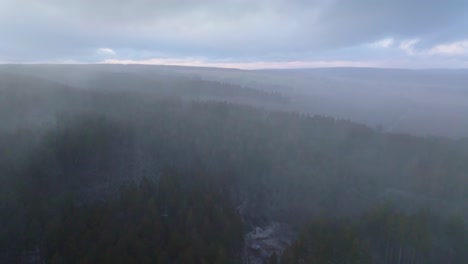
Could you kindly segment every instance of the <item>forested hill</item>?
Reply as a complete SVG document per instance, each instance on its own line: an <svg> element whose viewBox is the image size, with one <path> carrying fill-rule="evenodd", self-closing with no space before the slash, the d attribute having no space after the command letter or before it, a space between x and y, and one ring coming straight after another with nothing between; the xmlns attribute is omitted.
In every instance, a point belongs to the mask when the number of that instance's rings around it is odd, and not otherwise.
<svg viewBox="0 0 468 264"><path fill-rule="evenodd" d="M457 215L466 223L468 208L468 141L387 133L356 123L324 116L275 111L229 102L181 97L141 90L83 89L36 79L20 82L0 81L1 118L0 143L0 242L1 248L42 248L46 258L64 260L80 255L85 263L89 259L113 259L105 251L118 252L129 242L128 261L140 261L134 257L141 249L151 260L155 256L148 246L159 241L158 254L164 254L160 263L186 263L173 252L181 249L195 263L222 263L242 259L238 238L234 231L244 232L255 226L262 226L274 221L286 222L299 230L312 219L335 219L342 216L357 219L371 209L390 202L398 212L411 215L423 209L431 211L442 221ZM307 257L303 246L309 238L307 233L290 251L291 258ZM162 236L146 234L147 230L158 230L164 227L166 214L177 219ZM168 184L167 196L158 197L158 185L166 178L179 177L178 182ZM447 250L455 242L448 236L439 256L460 252ZM176 199L175 209L166 212L164 199ZM102 241L92 244L100 249L83 247L85 243L103 235ZM115 229L135 227L127 233L110 234ZM187 240L194 232L203 242ZM207 227L229 231L212 233ZM361 230L362 225L351 223L352 229ZM125 216L138 213L138 218L132 219ZM378 230L374 234L380 238L385 233ZM142 245L131 244L140 238ZM427 240L435 240L436 231ZM194 250L194 245L201 245L199 251ZM456 230L465 230L462 223ZM146 185L152 186L147 194ZM118 223L113 218L125 220ZM342 233L338 227L338 239Z"/></svg>
<svg viewBox="0 0 468 264"><path fill-rule="evenodd" d="M381 127L383 131L394 133L405 133L424 136L440 136L454 138L462 138L468 136L468 120L465 114L468 110L468 93L466 89L468 83L467 70L419 70L363 68L336 68L281 70L248 70L170 66L140 65L0 65L0 82L11 79L1 74L8 74L16 76L13 80L17 81L34 79L36 85L42 81L83 89L123 91L134 90L157 93L161 95L188 97L192 99L221 100L277 110L305 113L312 115L318 114L338 118L347 119L373 127Z"/></svg>

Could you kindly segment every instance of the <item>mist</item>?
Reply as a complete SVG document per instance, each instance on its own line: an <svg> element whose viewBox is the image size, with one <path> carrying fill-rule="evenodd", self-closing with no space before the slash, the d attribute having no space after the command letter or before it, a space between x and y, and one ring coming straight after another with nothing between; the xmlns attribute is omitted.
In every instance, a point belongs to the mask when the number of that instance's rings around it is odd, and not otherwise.
<svg viewBox="0 0 468 264"><path fill-rule="evenodd" d="M430 261L450 258L457 261L466 257L464 249L451 256L452 233L444 233L445 224L466 222L468 141L464 137L466 121L461 115L465 108L463 84L467 81L463 70L428 71L337 68L332 69L255 71L186 67L122 65L5 65L1 67L2 123L0 127L2 150L2 203L3 221L2 248L41 248L41 257L51 261L57 258L69 261L86 257L112 261L109 257L79 253L63 247L75 241L90 239L69 231L92 232L81 225L98 216L103 225L88 235L103 239L101 247L119 251L135 247L136 238L127 238L125 244L117 247L100 232L111 232L120 225L112 219L118 218L128 225L143 228L138 221L167 216L156 225L166 225L168 239L158 250L138 253L126 253L129 262L163 255L162 263L181 260L185 248L171 243L172 228L180 228L181 220L190 228L178 238L186 244L194 243L190 229L199 230L208 248L190 249L192 259L207 258L214 263L220 258L228 262L260 261L271 258L300 259L302 253L294 248L300 236L319 241L320 235L299 234L304 226L333 233L337 241L345 240L336 229L345 220L357 230L354 239L364 246L367 240L377 244L356 257L356 262L380 257L390 262L398 250L390 255L382 255L408 236L415 235L409 230L389 245L379 245L384 233L397 227L380 222L373 217L391 217L419 225L421 221L431 221L424 233L432 252L413 249L419 242L406 246L400 258ZM173 202L195 199L207 186L221 191L219 201L203 200L198 204ZM205 216L204 209L222 202L226 208L205 220L190 220L196 215ZM223 238L213 238L217 223L199 226L204 221L217 221L227 229ZM220 239L223 253L209 255L209 241ZM383 231L361 230L368 220L381 227ZM151 231L145 241L164 239ZM444 242L435 242L435 235L444 237ZM348 248L340 257L350 258ZM63 217L74 217L74 221L66 222ZM458 232L467 230L457 224ZM186 192L196 196L183 198ZM93 249L85 246L83 253Z"/></svg>
<svg viewBox="0 0 468 264"><path fill-rule="evenodd" d="M416 0L381 3L359 0L287 1L283 0L237 1L112 1L0 0L0 209L0 263L39 263L276 264L327 263L354 264L463 264L468 262L468 17L466 1L452 0L441 3Z"/></svg>

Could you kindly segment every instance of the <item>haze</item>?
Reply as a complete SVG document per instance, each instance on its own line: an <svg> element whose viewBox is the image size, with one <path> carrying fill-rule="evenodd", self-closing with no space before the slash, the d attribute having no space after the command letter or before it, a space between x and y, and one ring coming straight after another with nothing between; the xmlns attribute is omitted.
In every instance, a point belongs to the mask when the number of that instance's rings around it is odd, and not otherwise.
<svg viewBox="0 0 468 264"><path fill-rule="evenodd" d="M468 2L464 0L431 1L415 0L376 1L370 0L268 0L134 1L0 0L0 263L39 263L280 264L468 264L468 29Z"/></svg>

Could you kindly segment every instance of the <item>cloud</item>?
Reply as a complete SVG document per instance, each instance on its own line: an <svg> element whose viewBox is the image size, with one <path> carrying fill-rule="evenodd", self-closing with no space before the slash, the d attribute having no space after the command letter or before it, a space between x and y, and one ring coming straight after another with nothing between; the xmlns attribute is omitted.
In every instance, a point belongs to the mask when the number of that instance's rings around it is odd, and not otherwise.
<svg viewBox="0 0 468 264"><path fill-rule="evenodd" d="M443 56L466 55L468 55L468 40L463 40L445 44L438 44L432 47L424 49L419 49L415 47L422 41L419 39L411 39L409 40L405 40L400 43L399 48L405 52L409 55L428 56L436 55Z"/></svg>
<svg viewBox="0 0 468 264"><path fill-rule="evenodd" d="M448 45L468 38L468 0L429 1L425 0L395 0L391 1L355 0L170 0L151 1L147 0L35 0L0 0L0 56L2 60L19 62L34 61L57 62L71 60L86 62L98 62L108 58L123 60L148 60L161 57L172 58L202 57L211 60L234 58L240 61L366 61L391 59L395 50L411 56L419 55L421 50L434 50L424 55L459 54L464 49L463 42L453 46ZM416 44L410 40L420 39Z"/></svg>
<svg viewBox="0 0 468 264"><path fill-rule="evenodd" d="M416 45L422 41L419 39L408 39L410 40L405 40L400 43L399 48L405 52L409 55L412 55L421 54L421 52L416 50L415 45Z"/></svg>
<svg viewBox="0 0 468 264"><path fill-rule="evenodd" d="M395 40L392 38L387 38L371 43L370 46L376 48L389 48L394 44Z"/></svg>
<svg viewBox="0 0 468 264"><path fill-rule="evenodd" d="M100 55L111 56L115 56L117 55L114 50L113 50L109 48L99 48L97 51L98 54Z"/></svg>
<svg viewBox="0 0 468 264"><path fill-rule="evenodd" d="M438 45L432 48L427 51L427 54L434 55L463 55L468 54L468 40L462 40L464 41L459 41L447 44L444 44Z"/></svg>

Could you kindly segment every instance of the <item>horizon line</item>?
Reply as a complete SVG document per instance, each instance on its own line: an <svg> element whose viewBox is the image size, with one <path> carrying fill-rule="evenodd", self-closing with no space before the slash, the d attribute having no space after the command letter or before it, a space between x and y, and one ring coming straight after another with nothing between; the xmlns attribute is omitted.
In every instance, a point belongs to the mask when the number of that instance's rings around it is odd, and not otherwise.
<svg viewBox="0 0 468 264"><path fill-rule="evenodd" d="M409 67L363 66L321 66L299 67L280 67L250 68L230 67L225 64L227 66L201 65L173 64L159 64L137 63L118 63L96 62L92 63L82 62L31 62L0 62L1 66L11 65L20 66L26 65L33 66L88 66L100 65L103 66L107 65L110 66L132 66L165 67L195 68L204 69L210 69L233 70L246 71L289 70L305 70L328 69L365 69L388 70L407 70L411 71L438 70L468 70L468 67L424 67L426 68Z"/></svg>

